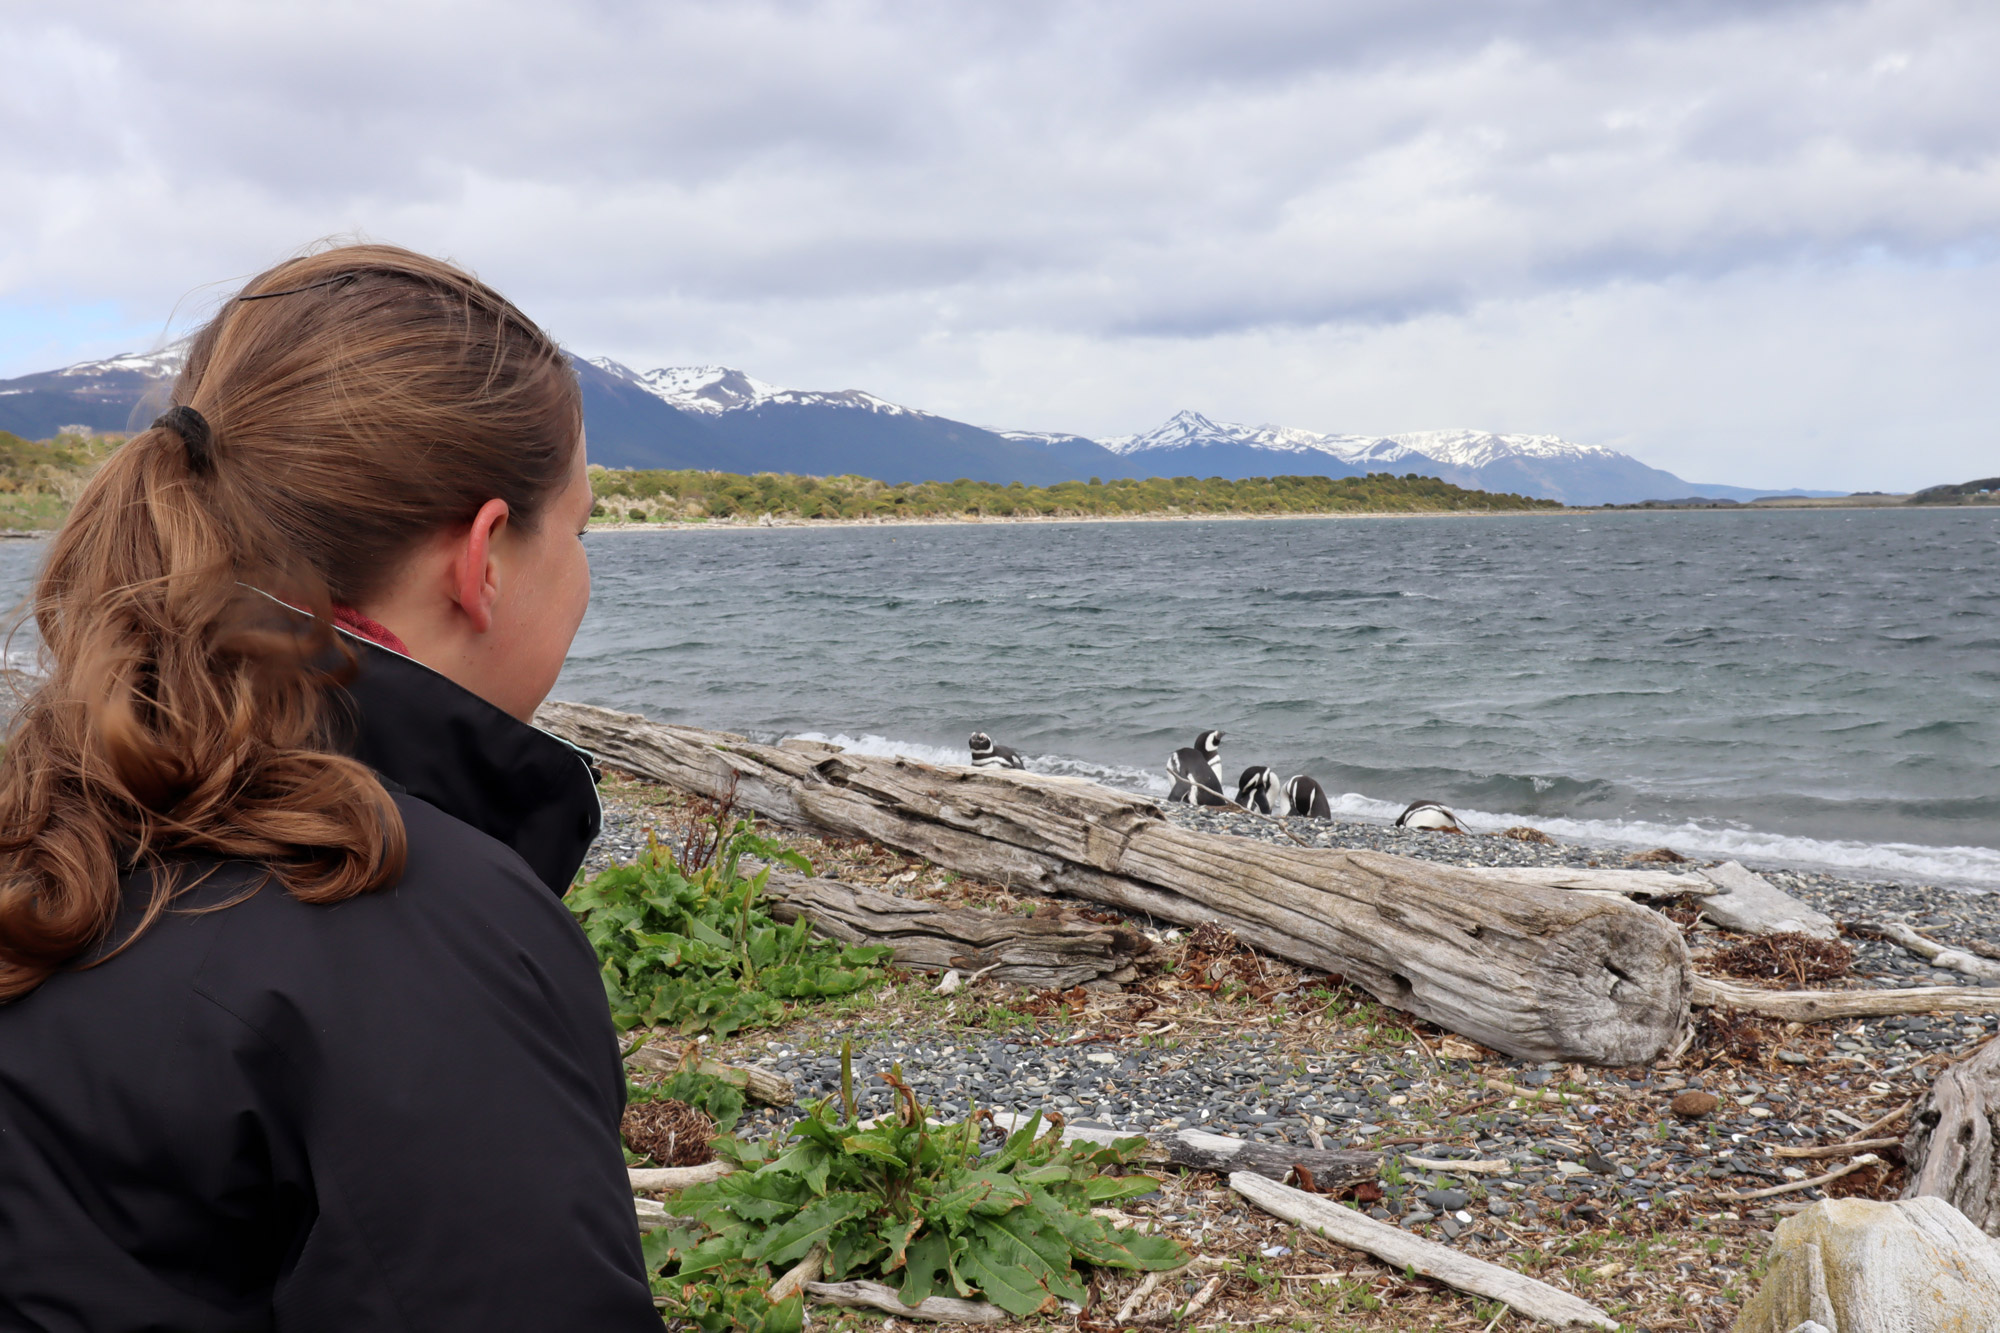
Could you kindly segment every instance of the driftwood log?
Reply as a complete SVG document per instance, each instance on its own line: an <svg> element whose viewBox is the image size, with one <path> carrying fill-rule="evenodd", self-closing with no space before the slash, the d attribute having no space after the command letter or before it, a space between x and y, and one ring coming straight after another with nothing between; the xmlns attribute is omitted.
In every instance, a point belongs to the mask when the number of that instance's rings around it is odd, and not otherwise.
<svg viewBox="0 0 2000 1333"><path fill-rule="evenodd" d="M1995 1039L1968 1058L1942 1071L1912 1114L1905 1149L1909 1180L1903 1197L1935 1196L1949 1202L1985 1234L2000 1235L2000 1039Z"/></svg>
<svg viewBox="0 0 2000 1333"><path fill-rule="evenodd" d="M728 734L657 724L638 716L575 704L549 703L536 714L540 725L636 774L714 799L725 796L779 823L878 841L942 866L1026 891L1072 896L1190 926L1219 921L1260 952L1343 976L1384 1002L1516 1058L1617 1066L1649 1063L1667 1049L1686 1023L1689 985L1687 955L1677 928L1655 912L1589 895L1525 886L1499 887L1453 867L1367 851L1302 849L1178 828L1149 801L1075 779L854 755L821 744L760 745Z"/></svg>
<svg viewBox="0 0 2000 1333"><path fill-rule="evenodd" d="M1001 1308L986 1302L933 1296L913 1306L903 1304L897 1289L878 1283L863 1281L846 1281L837 1283L809 1282L803 1284L807 1298L816 1303L856 1308L868 1308L901 1317L928 1321L978 1324L1007 1322L1008 1316Z"/></svg>
<svg viewBox="0 0 2000 1333"><path fill-rule="evenodd" d="M1703 899L1701 915L1725 929L1748 934L1801 933L1825 940L1838 939L1838 927L1834 921L1802 901L1782 891L1733 860L1699 872L1721 892Z"/></svg>
<svg viewBox="0 0 2000 1333"><path fill-rule="evenodd" d="M850 944L889 945L898 965L917 971L983 973L991 980L1038 989L1065 989L1102 982L1121 983L1136 979L1135 960L1152 949L1151 941L1137 932L1089 923L1055 919L1051 912L1029 918L974 908L949 908L864 887L772 869L766 888L772 917L787 923L806 916L817 932Z"/></svg>
<svg viewBox="0 0 2000 1333"><path fill-rule="evenodd" d="M1576 1296L1506 1268L1474 1258L1448 1246L1430 1241L1331 1201L1251 1174L1241 1173L1230 1176L1231 1189L1263 1210L1337 1243L1373 1255L1398 1270L1409 1269L1465 1292L1499 1301L1525 1315L1562 1328L1580 1326L1617 1332L1620 1323L1602 1310Z"/></svg>
<svg viewBox="0 0 2000 1333"><path fill-rule="evenodd" d="M1247 1170L1282 1182L1302 1166L1321 1187L1375 1179L1381 1171L1382 1153L1364 1150L1333 1150L1255 1142L1191 1129L1147 1136L1147 1147L1140 1156L1145 1161L1225 1174ZM1101 1128L1065 1124L1061 1133L1065 1142L1077 1140L1105 1144L1141 1136ZM1010 1134L1030 1122L1030 1115L1008 1112L993 1112L995 1126Z"/></svg>
<svg viewBox="0 0 2000 1333"><path fill-rule="evenodd" d="M2000 988L1940 986L1836 991L1772 991L1704 975L1693 976L1691 1002L1700 1007L1720 1007L1800 1022L1834 1021L1848 1018L1942 1012L2000 1013Z"/></svg>
<svg viewBox="0 0 2000 1333"><path fill-rule="evenodd" d="M681 1055L661 1046L643 1045L625 1055L625 1062L657 1074L670 1075L689 1068L735 1086L750 1100L771 1106L786 1107L796 1104L796 1094L791 1080L773 1071L750 1066L729 1065L706 1059L696 1059L691 1064Z"/></svg>
<svg viewBox="0 0 2000 1333"><path fill-rule="evenodd" d="M1951 970L1986 981L2000 981L2000 962L1976 956L1929 939L1903 923L1855 923L1863 929L1872 931L1897 944L1913 955L1924 959L1938 968Z"/></svg>

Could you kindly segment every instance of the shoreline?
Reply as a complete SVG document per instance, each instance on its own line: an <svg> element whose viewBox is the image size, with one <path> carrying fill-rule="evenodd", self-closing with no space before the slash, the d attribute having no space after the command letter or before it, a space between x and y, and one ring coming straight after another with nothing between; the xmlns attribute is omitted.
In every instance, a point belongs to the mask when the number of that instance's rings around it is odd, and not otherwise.
<svg viewBox="0 0 2000 1333"><path fill-rule="evenodd" d="M1475 518L1587 516L1603 510L1563 509L1484 510L1342 511L1269 514L1263 513L1083 515L938 516L911 518L808 519L804 518L708 519L697 522L668 522L592 521L588 533L614 533L709 530L738 531L789 528L881 528L1125 523L1406 518Z"/></svg>

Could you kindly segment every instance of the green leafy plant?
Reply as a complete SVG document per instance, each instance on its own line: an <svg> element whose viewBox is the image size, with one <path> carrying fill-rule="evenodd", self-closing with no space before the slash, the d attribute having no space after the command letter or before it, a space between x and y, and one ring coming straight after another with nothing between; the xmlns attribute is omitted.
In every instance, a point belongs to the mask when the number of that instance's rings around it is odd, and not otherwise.
<svg viewBox="0 0 2000 1333"><path fill-rule="evenodd" d="M740 1120L745 1104L743 1089L726 1080L690 1067L650 1084L628 1083L628 1102L671 1100L684 1103L706 1114L714 1124L718 1133L729 1133Z"/></svg>
<svg viewBox="0 0 2000 1333"><path fill-rule="evenodd" d="M881 979L890 948L843 945L812 936L804 917L787 927L772 919L760 905L769 870L742 874L741 859L751 854L811 873L810 864L799 854L752 832L747 821L727 822L727 808L713 818L713 838L692 840L678 856L654 839L636 863L608 870L570 891L567 901L597 953L615 1021L622 1030L645 1024L727 1036L742 1028L775 1024L784 1015L784 1001L845 995Z"/></svg>
<svg viewBox="0 0 2000 1333"><path fill-rule="evenodd" d="M891 1282L910 1306L936 1293L985 1298L1016 1316L1027 1316L1063 1300L1083 1302L1089 1294L1076 1265L1153 1270L1171 1270L1187 1263L1185 1251L1170 1239L1112 1227L1090 1210L1154 1191L1160 1183L1149 1176L1108 1174L1131 1163L1142 1138L1112 1144L1062 1143L1059 1121L1044 1134L1039 1115L981 1156L982 1113L948 1125L929 1119L897 1067L881 1077L897 1093L897 1112L872 1125L859 1121L852 1091L851 1052L843 1050L842 1092L811 1107L786 1140L753 1145L724 1137L715 1148L738 1168L732 1175L680 1192L668 1208L700 1225L652 1233L645 1242L667 1313L716 1329L724 1318L771 1333L794 1327L789 1309L755 1301L777 1274L819 1249L830 1279L865 1278Z"/></svg>

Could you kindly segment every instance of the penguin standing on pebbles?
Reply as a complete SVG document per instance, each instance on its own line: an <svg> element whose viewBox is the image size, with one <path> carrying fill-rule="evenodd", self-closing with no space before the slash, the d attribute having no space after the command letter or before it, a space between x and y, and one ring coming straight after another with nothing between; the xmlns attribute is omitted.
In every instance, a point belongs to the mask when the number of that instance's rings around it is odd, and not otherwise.
<svg viewBox="0 0 2000 1333"><path fill-rule="evenodd" d="M997 745L985 732L973 732L967 741L974 766L983 767L1025 769L1025 763L1018 751L1003 745Z"/></svg>
<svg viewBox="0 0 2000 1333"><path fill-rule="evenodd" d="M1167 768L1174 781L1168 800L1174 802L1182 802L1205 806L1226 805L1220 777L1219 754L1223 733L1217 729L1200 732L1193 746L1177 750L1169 757Z"/></svg>
<svg viewBox="0 0 2000 1333"><path fill-rule="evenodd" d="M1332 816L1329 799L1323 787L1314 778L1301 774L1290 778L1285 785L1284 792L1289 814L1329 820Z"/></svg>
<svg viewBox="0 0 2000 1333"><path fill-rule="evenodd" d="M1235 799L1238 804L1254 812L1266 815L1272 814L1272 791L1276 780L1273 772L1268 766L1258 765L1244 770L1239 779Z"/></svg>
<svg viewBox="0 0 2000 1333"><path fill-rule="evenodd" d="M1409 805L1395 821L1395 827L1437 831L1462 832L1454 813L1436 801L1420 800Z"/></svg>

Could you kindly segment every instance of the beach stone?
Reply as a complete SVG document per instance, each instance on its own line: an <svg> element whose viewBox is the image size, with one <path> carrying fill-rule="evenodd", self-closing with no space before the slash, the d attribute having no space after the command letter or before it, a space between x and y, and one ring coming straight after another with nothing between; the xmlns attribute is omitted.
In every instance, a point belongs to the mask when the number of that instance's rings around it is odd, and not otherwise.
<svg viewBox="0 0 2000 1333"><path fill-rule="evenodd" d="M1744 1306L1731 1333L1791 1333L1805 1320L1844 1333L1975 1333L2000 1327L2000 1247L1946 1201L1928 1196L1893 1203L1853 1198L1823 1200L1777 1225L1766 1281Z"/></svg>
<svg viewBox="0 0 2000 1333"><path fill-rule="evenodd" d="M1698 1119L1713 1113L1720 1101L1714 1094L1696 1089L1690 1089L1677 1094L1671 1103L1670 1109L1674 1115L1684 1119Z"/></svg>
<svg viewBox="0 0 2000 1333"><path fill-rule="evenodd" d="M1424 1192L1421 1196L1425 1204L1436 1211L1445 1212L1453 1212L1463 1209L1469 1201L1469 1194L1465 1191L1449 1189L1435 1189Z"/></svg>

